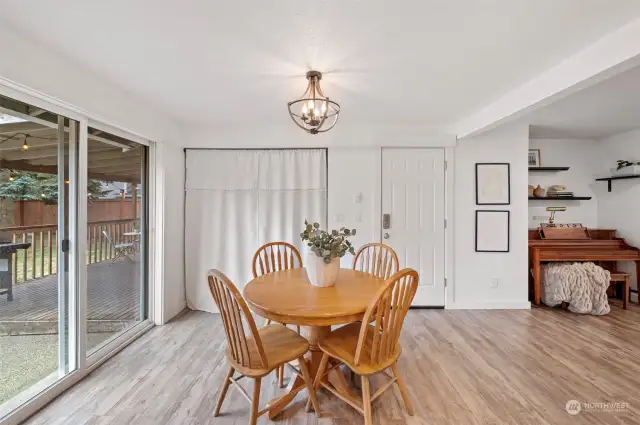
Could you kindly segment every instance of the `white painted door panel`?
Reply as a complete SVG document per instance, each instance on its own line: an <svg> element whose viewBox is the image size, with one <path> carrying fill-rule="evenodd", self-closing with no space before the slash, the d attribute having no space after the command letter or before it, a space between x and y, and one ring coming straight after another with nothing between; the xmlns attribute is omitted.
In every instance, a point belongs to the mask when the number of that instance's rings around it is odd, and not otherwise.
<svg viewBox="0 0 640 425"><path fill-rule="evenodd" d="M382 214L390 214L389 229L382 229L382 242L388 244L397 252L400 262L400 268L409 267L419 271L419 286L413 306L444 306L445 296L444 275L445 265L445 188L444 149L399 149L385 148L382 152Z"/></svg>

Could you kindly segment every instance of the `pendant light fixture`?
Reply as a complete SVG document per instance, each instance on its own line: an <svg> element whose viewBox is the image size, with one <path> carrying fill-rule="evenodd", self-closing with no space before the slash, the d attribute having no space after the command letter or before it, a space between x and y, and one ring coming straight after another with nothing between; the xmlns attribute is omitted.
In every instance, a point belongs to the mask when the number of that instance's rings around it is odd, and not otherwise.
<svg viewBox="0 0 640 425"><path fill-rule="evenodd" d="M310 134L315 134L327 131L334 127L337 121L340 110L339 104L331 100L323 94L320 84L322 77L322 73L313 70L307 72L306 77L308 81L308 85L306 90L300 99L288 103L288 108L290 116L296 125Z"/></svg>

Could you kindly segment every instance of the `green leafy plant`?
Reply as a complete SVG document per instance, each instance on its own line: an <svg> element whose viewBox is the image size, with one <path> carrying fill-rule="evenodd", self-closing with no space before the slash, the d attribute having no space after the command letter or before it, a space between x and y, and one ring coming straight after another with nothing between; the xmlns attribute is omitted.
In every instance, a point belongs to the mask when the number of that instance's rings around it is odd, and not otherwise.
<svg viewBox="0 0 640 425"><path fill-rule="evenodd" d="M617 170L631 166L636 165L640 165L640 162L636 162L623 160L618 160L617 163Z"/></svg>
<svg viewBox="0 0 640 425"><path fill-rule="evenodd" d="M343 228L329 232L320 229L319 223L315 222L312 224L305 220L305 229L300 235L302 241L306 241L311 251L315 253L318 257L322 257L324 262L328 265L335 258L341 258L348 252L355 255L355 250L351 243L347 238L356 234L356 229L351 229Z"/></svg>

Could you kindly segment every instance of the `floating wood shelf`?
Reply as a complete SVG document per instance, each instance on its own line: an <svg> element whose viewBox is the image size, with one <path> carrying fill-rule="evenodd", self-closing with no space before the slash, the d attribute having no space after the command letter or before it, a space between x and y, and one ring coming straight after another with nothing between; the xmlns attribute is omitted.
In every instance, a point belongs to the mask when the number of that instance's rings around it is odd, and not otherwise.
<svg viewBox="0 0 640 425"><path fill-rule="evenodd" d="M590 200L593 198L591 197L582 197L578 196L570 197L550 197L546 196L544 197L529 197L529 200L549 200L560 201L575 200L573 201L580 200Z"/></svg>
<svg viewBox="0 0 640 425"><path fill-rule="evenodd" d="M599 178L595 180L598 181L607 181L608 183L608 192L612 192L612 181L614 180L633 179L640 178L640 175L627 175L625 176L615 176L603 178Z"/></svg>
<svg viewBox="0 0 640 425"><path fill-rule="evenodd" d="M542 172L547 171L545 172L565 171L569 170L570 167L566 166L553 166L551 167L529 167L529 171L534 171L538 172L538 171Z"/></svg>

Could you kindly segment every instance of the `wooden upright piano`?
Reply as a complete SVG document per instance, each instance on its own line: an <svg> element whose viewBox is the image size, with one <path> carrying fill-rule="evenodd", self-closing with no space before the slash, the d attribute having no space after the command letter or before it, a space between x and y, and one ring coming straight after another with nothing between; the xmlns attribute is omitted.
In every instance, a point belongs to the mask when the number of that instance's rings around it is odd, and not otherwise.
<svg viewBox="0 0 640 425"><path fill-rule="evenodd" d="M628 244L624 239L616 237L616 229L586 229L582 236L576 233L566 233L563 238L543 239L539 228L535 229L529 229L529 260L532 271L532 280L535 305L539 305L541 301L540 287L541 283L541 262L564 262L589 261L597 263L623 261L634 261L636 265L636 276L640 278L640 250Z"/></svg>

